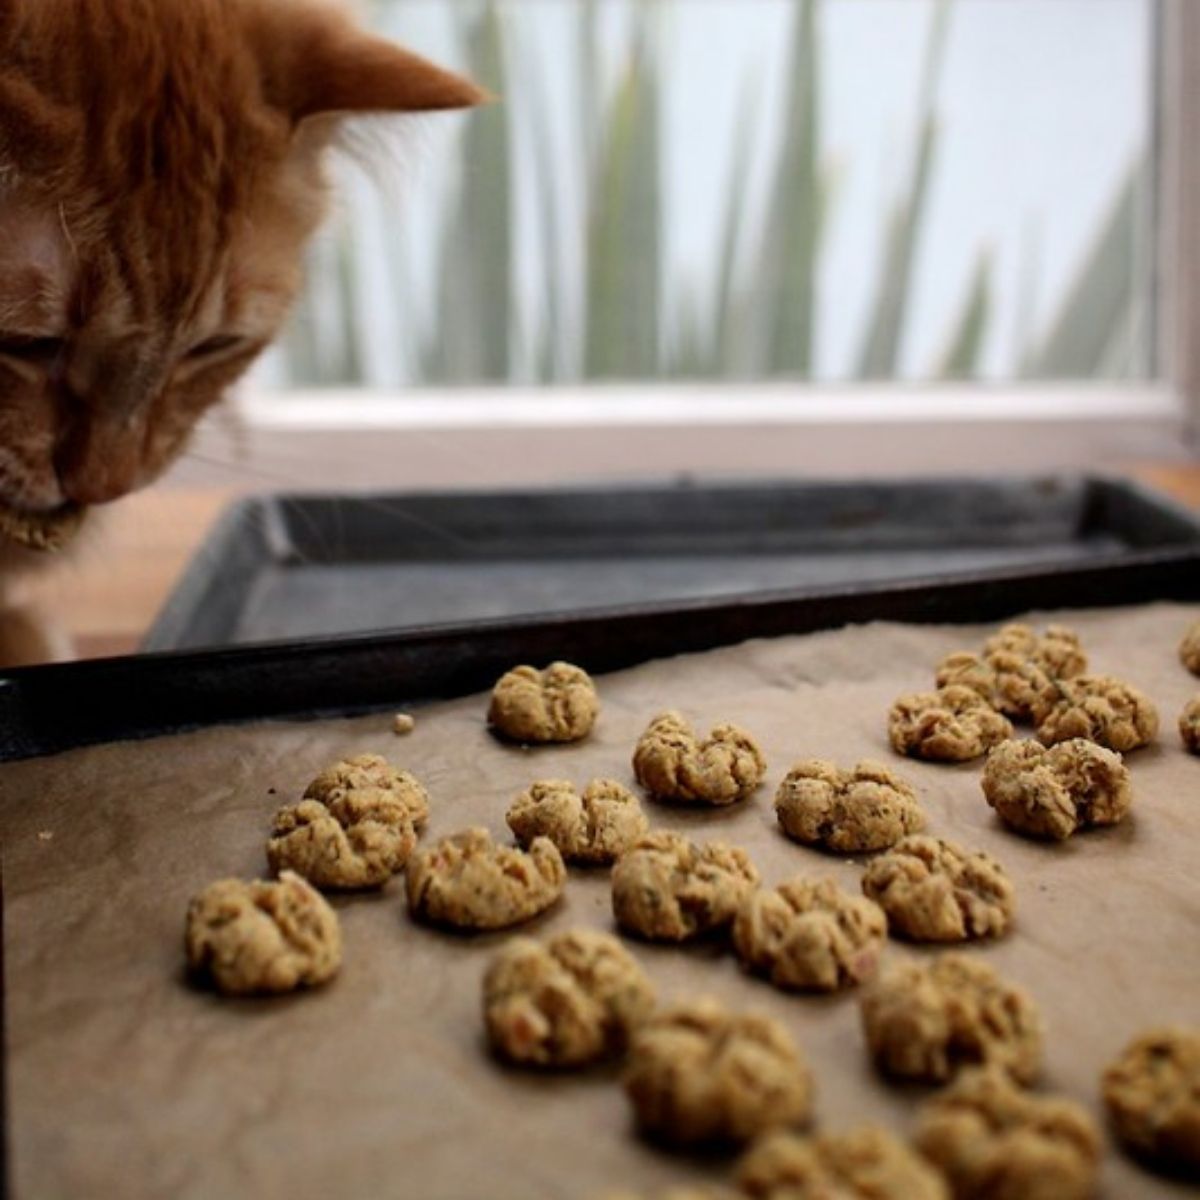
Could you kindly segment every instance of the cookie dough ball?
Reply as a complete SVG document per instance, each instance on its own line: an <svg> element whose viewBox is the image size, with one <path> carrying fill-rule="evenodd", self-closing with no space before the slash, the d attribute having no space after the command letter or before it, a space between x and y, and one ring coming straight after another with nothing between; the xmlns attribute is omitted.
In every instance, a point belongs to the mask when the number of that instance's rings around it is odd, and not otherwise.
<svg viewBox="0 0 1200 1200"><path fill-rule="evenodd" d="M949 655L938 664L935 674L936 686L940 689L951 686L967 687L993 704L996 699L996 671L982 655L967 651L957 651Z"/></svg>
<svg viewBox="0 0 1200 1200"><path fill-rule="evenodd" d="M185 952L189 970L208 979L224 994L281 993L326 982L336 974L341 962L341 935L337 916L322 895L292 871L284 871L277 882L225 879L213 883L189 902L185 931Z"/></svg>
<svg viewBox="0 0 1200 1200"><path fill-rule="evenodd" d="M935 761L968 761L981 756L992 746L1012 735L1012 724L977 692L968 687L953 684L932 693L917 693L900 697L892 706L888 720L889 737L892 748L905 755Z"/></svg>
<svg viewBox="0 0 1200 1200"><path fill-rule="evenodd" d="M953 942L1004 934L1011 922L1015 904L1015 888L1000 863L983 852L969 852L955 843L925 835L904 838L890 851L868 863L862 882L863 892L884 909L891 932L918 941Z"/></svg>
<svg viewBox="0 0 1200 1200"><path fill-rule="evenodd" d="M1128 1150L1165 1169L1200 1174L1200 1028L1173 1027L1150 1031L1135 1039L1107 1069L1102 1078L1103 1097L1112 1125Z"/></svg>
<svg viewBox="0 0 1200 1200"><path fill-rule="evenodd" d="M514 1063L553 1067L581 1066L619 1054L625 1049L631 1030L653 1011L655 992L638 962L615 937L598 931L576 930L556 936L545 944L523 937L511 938L490 962L483 981L483 1012L489 1040L497 1055Z"/></svg>
<svg viewBox="0 0 1200 1200"><path fill-rule="evenodd" d="M986 641L982 655L965 652L953 653L938 666L936 680L939 688L955 685L967 686L982 696L993 707L1016 720L1040 721L1058 697L1057 681L1074 677L1086 670L1087 661L1076 634L1062 626L1052 626L1040 637L1027 625L1007 625Z"/></svg>
<svg viewBox="0 0 1200 1200"><path fill-rule="evenodd" d="M506 817L509 826L520 843L525 847L537 836L547 836L558 848L567 862L587 864L610 864L648 831L649 823L636 796L615 780L597 779L588 784L581 795L569 781L551 780L535 782L512 803Z"/></svg>
<svg viewBox="0 0 1200 1200"><path fill-rule="evenodd" d="M275 872L290 868L321 889L360 889L380 886L405 865L418 839L411 817L412 810L401 796L383 788L364 788L338 792L328 805L310 798L278 810L265 851L271 868Z"/></svg>
<svg viewBox="0 0 1200 1200"><path fill-rule="evenodd" d="M844 1133L801 1136L784 1131L770 1132L752 1146L736 1168L739 1190L756 1200L950 1200L950 1194L940 1175L905 1143L885 1129L867 1126Z"/></svg>
<svg viewBox="0 0 1200 1200"><path fill-rule="evenodd" d="M1004 742L989 754L980 781L987 802L1011 828L1031 836L1055 840L1063 840L1079 829L1119 823L1131 809L1132 793L1129 772L1120 755L1085 739L1075 739L1047 748L1029 739Z"/></svg>
<svg viewBox="0 0 1200 1200"><path fill-rule="evenodd" d="M718 842L697 845L675 832L657 831L646 835L615 863L612 873L612 901L615 920L622 929L656 941L683 941L729 925L746 896L756 887L760 876L744 851Z"/></svg>
<svg viewBox="0 0 1200 1200"><path fill-rule="evenodd" d="M992 1064L1008 1072L1018 1083L1033 1083L1040 1069L1042 1050L1041 1022L1033 1002L1025 991L1004 981L989 965L975 958L949 951L930 961L894 965L879 974L864 990L861 1001L861 1016L868 1046L880 1070L890 1076L938 1083L946 1081L965 1065Z"/></svg>
<svg viewBox="0 0 1200 1200"><path fill-rule="evenodd" d="M995 708L1016 721L1039 723L1059 699L1059 679L1037 663L1007 651L997 650L987 657L994 673L994 686L991 702Z"/></svg>
<svg viewBox="0 0 1200 1200"><path fill-rule="evenodd" d="M938 668L936 679L939 688L960 684L978 692L991 706L1014 720L1036 722L1042 719L1059 697L1058 680L1039 664L1008 650L996 649L984 657L962 653L949 656Z"/></svg>
<svg viewBox="0 0 1200 1200"><path fill-rule="evenodd" d="M511 741L530 743L561 743L581 740L591 731L599 710L599 701L593 681L583 669L565 662L554 662L543 670L524 665L507 672L496 684L493 690L487 720L494 730Z"/></svg>
<svg viewBox="0 0 1200 1200"><path fill-rule="evenodd" d="M1035 631L1031 626L1021 623L1010 623L1003 626L984 642L984 652L989 653L999 649L1009 650L1029 657L1036 650L1039 640Z"/></svg>
<svg viewBox="0 0 1200 1200"><path fill-rule="evenodd" d="M833 991L859 983L873 973L886 938L886 917L874 902L842 892L831 878L809 881L797 877L773 889L752 892L741 904L733 924L733 940L738 957L747 969L767 975L773 984L783 989Z"/></svg>
<svg viewBox="0 0 1200 1200"><path fill-rule="evenodd" d="M973 1068L962 1072L952 1084L929 1102L922 1114L915 1140L917 1147L946 1177L957 1200L1087 1200L1094 1195L1103 1144L1090 1116L1083 1107L1068 1100L1034 1095L1014 1085L1007 1075L996 1069Z"/></svg>
<svg viewBox="0 0 1200 1200"><path fill-rule="evenodd" d="M316 777L305 790L303 799L316 801L333 810L341 804L349 810L368 808L378 802L380 791L406 809L411 824L418 831L424 828L429 815L429 798L425 789L415 777L408 772L395 768L381 755L365 754L336 762Z"/></svg>
<svg viewBox="0 0 1200 1200"><path fill-rule="evenodd" d="M983 644L985 656L1003 652L1013 654L1042 668L1054 679L1069 679L1084 673L1088 664L1077 633L1064 626L1050 625L1040 637L1029 625L1011 624L1004 626Z"/></svg>
<svg viewBox="0 0 1200 1200"><path fill-rule="evenodd" d="M1179 646L1179 655L1184 666L1194 674L1200 675L1200 622L1196 622L1186 632Z"/></svg>
<svg viewBox="0 0 1200 1200"><path fill-rule="evenodd" d="M406 880L409 912L427 921L466 929L498 929L527 921L553 904L561 895L567 874L560 852L548 838L535 837L527 852L510 847L495 845L486 829L472 828L446 838L432 846L417 849L408 863Z"/></svg>
<svg viewBox="0 0 1200 1200"><path fill-rule="evenodd" d="M1193 754L1200 754L1200 694L1187 703L1181 714L1178 723L1180 735L1186 749Z"/></svg>
<svg viewBox="0 0 1200 1200"><path fill-rule="evenodd" d="M633 758L633 769L638 782L655 798L680 802L725 805L745 798L760 784L766 769L765 758L752 736L733 724L715 726L707 739L699 742L684 718L678 712L666 712L653 719L637 743Z"/></svg>
<svg viewBox="0 0 1200 1200"><path fill-rule="evenodd" d="M1060 696L1037 726L1037 736L1046 746L1077 738L1084 738L1112 750L1124 753L1148 744L1156 738L1159 726L1158 714L1152 702L1138 689L1108 676L1085 675L1059 685Z"/></svg>
<svg viewBox="0 0 1200 1200"><path fill-rule="evenodd" d="M884 765L868 761L859 762L852 770L844 770L825 760L805 760L793 766L781 783L775 797L776 816L784 832L794 840L844 854L881 850L923 827L925 820L913 788Z"/></svg>
<svg viewBox="0 0 1200 1200"><path fill-rule="evenodd" d="M784 1027L764 1015L730 1013L717 1001L702 998L661 1011L635 1030L623 1081L641 1131L673 1144L746 1141L767 1130L805 1125L811 1119L812 1079L804 1059Z"/></svg>

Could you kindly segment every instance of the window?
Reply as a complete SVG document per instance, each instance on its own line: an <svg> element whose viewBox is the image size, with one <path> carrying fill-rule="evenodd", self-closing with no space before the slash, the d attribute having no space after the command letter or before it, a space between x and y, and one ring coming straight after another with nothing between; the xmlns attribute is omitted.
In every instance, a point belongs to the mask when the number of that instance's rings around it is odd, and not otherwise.
<svg viewBox="0 0 1200 1200"><path fill-rule="evenodd" d="M402 192L381 191L358 167L342 164L337 215L311 253L309 286L286 337L257 374L246 412L251 450L288 477L311 459L314 481L343 484L348 460L363 486L484 483L681 470L859 472L933 468L1042 467L1179 455L1191 352L1188 192L1192 175L1191 59L1200 60L1200 14L1177 0L375 0L376 27L435 59L471 73L504 98L490 110L413 121Z"/></svg>
<svg viewBox="0 0 1200 1200"><path fill-rule="evenodd" d="M343 172L343 212L311 255L310 288L279 358L276 377L292 385L331 384L558 383L602 379L1143 379L1153 372L1153 7L1144 0L688 0L591 4L577 0L507 0L479 6L452 0L377 4L376 25L483 80L503 101L484 113L428 121L429 144L399 210L356 172Z"/></svg>

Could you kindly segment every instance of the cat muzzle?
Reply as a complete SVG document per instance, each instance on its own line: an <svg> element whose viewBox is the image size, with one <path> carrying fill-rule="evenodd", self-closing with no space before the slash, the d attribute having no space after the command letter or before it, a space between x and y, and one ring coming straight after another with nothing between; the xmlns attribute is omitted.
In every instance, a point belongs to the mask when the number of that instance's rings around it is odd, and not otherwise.
<svg viewBox="0 0 1200 1200"><path fill-rule="evenodd" d="M18 510L0 503L0 536L30 549L51 553L61 551L75 536L83 522L86 511L85 505L67 504L48 512L31 512Z"/></svg>

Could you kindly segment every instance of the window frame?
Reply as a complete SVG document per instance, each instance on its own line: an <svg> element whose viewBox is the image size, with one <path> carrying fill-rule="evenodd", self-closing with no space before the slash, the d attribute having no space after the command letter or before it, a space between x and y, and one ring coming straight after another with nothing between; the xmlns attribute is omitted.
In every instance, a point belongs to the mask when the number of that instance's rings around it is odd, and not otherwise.
<svg viewBox="0 0 1200 1200"><path fill-rule="evenodd" d="M1200 63L1200 8L1186 0L1159 0L1157 7L1158 144L1157 247L1156 293L1160 373L1178 399L1184 419L1184 437L1195 448L1200 432L1200 203Z"/></svg>
<svg viewBox="0 0 1200 1200"><path fill-rule="evenodd" d="M183 480L313 488L478 486L642 477L679 473L852 475L1115 468L1148 461L1184 462L1200 441L1200 5L1191 0L1155 0L1155 144L1153 288L1158 360L1155 380L1124 383L819 384L812 383L580 385L543 389L506 386L459 389L293 391L243 394L197 435L196 452L176 472Z"/></svg>

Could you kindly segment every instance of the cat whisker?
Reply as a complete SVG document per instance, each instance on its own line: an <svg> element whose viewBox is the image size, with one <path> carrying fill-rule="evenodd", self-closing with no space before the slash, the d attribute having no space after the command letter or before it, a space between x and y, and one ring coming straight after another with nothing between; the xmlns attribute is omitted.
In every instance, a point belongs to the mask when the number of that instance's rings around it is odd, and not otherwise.
<svg viewBox="0 0 1200 1200"><path fill-rule="evenodd" d="M368 494L349 496L329 496L336 503L352 504L368 511L393 517L412 527L434 535L447 545L465 549L474 545L473 540L463 536L444 524L420 516L402 501L385 499ZM188 451L180 458L193 460L206 466L229 470L231 474L253 476L267 483L305 490L300 477L250 464L234 464L200 452ZM307 520L307 515L300 506L292 504L291 509L292 515ZM337 548L330 545L331 554ZM309 527L315 533L315 527Z"/></svg>

